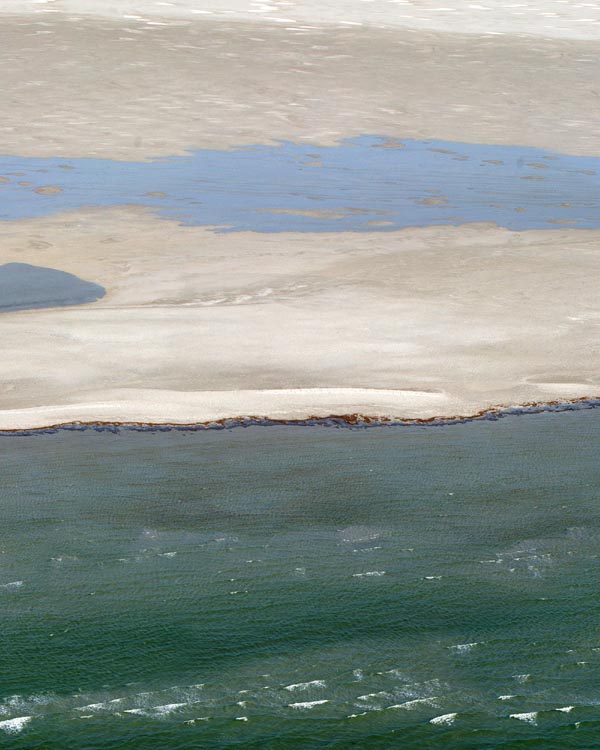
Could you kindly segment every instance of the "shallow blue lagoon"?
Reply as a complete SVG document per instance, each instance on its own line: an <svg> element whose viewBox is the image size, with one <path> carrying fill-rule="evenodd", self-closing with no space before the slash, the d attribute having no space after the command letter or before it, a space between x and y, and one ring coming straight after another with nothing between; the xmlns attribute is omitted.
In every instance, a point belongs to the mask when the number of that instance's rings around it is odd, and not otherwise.
<svg viewBox="0 0 600 750"><path fill-rule="evenodd" d="M188 224L207 225L235 231L381 231L436 224L462 224L468 222L493 222L513 230L554 228L561 226L592 228L600 226L600 159L554 154L532 148L458 143L434 140L401 142L376 136L364 136L329 147L314 147L285 142L272 146L255 146L229 151L196 151L187 156L164 158L145 163L89 159L64 160L0 156L0 218L5 220L41 216L86 206L147 205L164 215Z"/></svg>
<svg viewBox="0 0 600 750"><path fill-rule="evenodd" d="M0 266L0 312L49 307L78 305L95 301L104 296L105 290L102 286L89 282L69 273L56 269L36 266L25 263L7 263Z"/></svg>
<svg viewBox="0 0 600 750"><path fill-rule="evenodd" d="M509 418L447 427L400 427L350 431L313 427L259 427L198 433L69 431L46 435L1 438L0 613L0 746L20 750L231 748L279 750L366 749L600 748L600 601L597 594L600 566L599 410Z"/></svg>

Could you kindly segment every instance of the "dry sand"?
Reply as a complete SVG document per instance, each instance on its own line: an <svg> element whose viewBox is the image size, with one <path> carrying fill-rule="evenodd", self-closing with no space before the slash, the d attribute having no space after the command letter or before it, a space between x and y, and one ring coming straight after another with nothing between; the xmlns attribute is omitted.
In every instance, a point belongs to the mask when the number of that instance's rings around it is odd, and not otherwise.
<svg viewBox="0 0 600 750"><path fill-rule="evenodd" d="M516 2L503 2L499 0L445 0L334 0L327 2L320 0L3 0L3 12L47 14L82 14L145 22L152 26L170 19L194 19L228 21L239 19L276 23L301 29L315 24L348 25L363 25L445 31L454 33L493 34L512 34L579 39L600 39L600 5L586 0L520 0Z"/></svg>
<svg viewBox="0 0 600 750"><path fill-rule="evenodd" d="M0 429L78 420L187 422L246 415L295 418L344 413L423 418L467 414L498 405L599 395L598 358L600 231L561 229L516 233L488 225L424 228L385 233L309 234L218 233L157 218L145 209L95 209L43 219L4 223L0 240L0 259L60 268L107 287L106 297L90 306L2 314L0 333Z"/></svg>
<svg viewBox="0 0 600 750"><path fill-rule="evenodd" d="M3 93L0 122L0 152L27 156L100 157L138 161L198 148L225 148L284 139L313 144L332 144L340 139L369 133L401 138L436 138L468 142L527 145L574 154L600 154L600 93L598 81L600 42L466 35L399 29L348 27L315 27L298 31L283 24L209 20L189 22L168 20L153 27L141 21L81 18L49 13L40 15L2 16L2 43L0 47L0 87Z"/></svg>

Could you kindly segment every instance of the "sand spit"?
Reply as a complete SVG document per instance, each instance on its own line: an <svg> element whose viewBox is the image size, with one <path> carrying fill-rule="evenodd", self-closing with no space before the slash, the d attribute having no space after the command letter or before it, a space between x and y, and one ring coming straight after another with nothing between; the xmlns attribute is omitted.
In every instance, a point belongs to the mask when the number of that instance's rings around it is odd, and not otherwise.
<svg viewBox="0 0 600 750"><path fill-rule="evenodd" d="M0 430L28 429L70 422L84 422L168 424L198 424L214 422L233 417L233 422L245 419L235 417L239 414L256 414L253 420L302 421L327 417L332 414L349 414L354 407L361 413L386 418L403 413L410 417L421 413L435 414L438 408L449 405L444 395L419 392L356 388L316 388L296 389L284 389L195 392L179 392L145 389L127 389L90 394L89 401L80 403L0 411Z"/></svg>
<svg viewBox="0 0 600 750"><path fill-rule="evenodd" d="M26 261L72 273L102 285L107 293L100 301L79 307L3 313L0 328L0 428L9 429L75 421L140 422L202 422L247 415L284 420L345 414L422 419L468 415L507 405L595 398L600 390L597 337L600 314L597 280L600 276L600 231L563 229L515 233L486 224L402 230L373 236L367 233L216 233L202 227L185 227L135 208L85 210L43 219L4 223L0 228L0 262Z"/></svg>
<svg viewBox="0 0 600 750"><path fill-rule="evenodd" d="M334 27L278 23L259 13L254 21L239 21L234 13L226 22L212 20L209 13L194 21L165 21L150 25L134 12L125 14L126 3L87 3L97 9L122 8L121 21L48 12L18 16L2 15L2 44L0 50L0 87L11 94L3 99L0 138L2 152L24 156L91 157L138 160L184 153L195 148L226 148L285 139L318 146L365 134L378 134L398 138L432 138L476 143L515 144L584 155L600 155L600 98L597 91L599 60L598 42L563 39L528 39L511 36L481 36L348 25ZM34 4L38 11L83 7L83 4L62 2ZM320 4L323 12L344 16L339 4ZM577 23L579 31L600 30L600 24ZM366 14L382 3L358 3ZM540 15L527 28L544 28ZM400 6L404 15L416 12L411 4ZM495 11L481 11L491 25ZM181 6L161 4L156 12ZM561 3L558 21L569 10ZM386 2L386 13L393 15L395 8ZM470 5L468 17L478 14Z"/></svg>
<svg viewBox="0 0 600 750"><path fill-rule="evenodd" d="M117 433L124 431L148 432L221 430L239 427L300 426L358 429L381 427L421 426L437 427L449 426L477 421L497 421L506 417L548 413L559 413L600 408L600 398L594 399L577 399L570 401L526 404L488 409L471 415L422 418L412 418L371 416L357 413L325 416L311 416L301 419L279 419L253 416L224 418L200 422L176 422L172 421L156 422L130 421L126 422L111 421L72 421L43 424L38 423L34 426L24 427L22 420L16 420L20 426L0 427L0 435L13 435L49 434L61 431L81 431L90 430ZM558 708L557 711L566 711L566 708Z"/></svg>

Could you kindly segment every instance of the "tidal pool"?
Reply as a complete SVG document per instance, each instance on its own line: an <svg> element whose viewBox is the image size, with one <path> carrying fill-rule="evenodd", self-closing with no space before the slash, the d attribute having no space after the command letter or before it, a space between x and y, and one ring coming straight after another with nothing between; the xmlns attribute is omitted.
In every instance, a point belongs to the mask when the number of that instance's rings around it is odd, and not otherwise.
<svg viewBox="0 0 600 750"><path fill-rule="evenodd" d="M148 162L128 162L92 159L49 159L0 156L0 219L7 220L41 216L88 206L147 205L157 212L187 224L214 226L223 231L386 231L413 226L494 222L511 230L600 227L600 158L571 156L522 147L470 144L441 141L392 140L384 137L365 135L327 148L282 142L272 146L250 146L230 151L196 151L187 156L163 158Z"/></svg>

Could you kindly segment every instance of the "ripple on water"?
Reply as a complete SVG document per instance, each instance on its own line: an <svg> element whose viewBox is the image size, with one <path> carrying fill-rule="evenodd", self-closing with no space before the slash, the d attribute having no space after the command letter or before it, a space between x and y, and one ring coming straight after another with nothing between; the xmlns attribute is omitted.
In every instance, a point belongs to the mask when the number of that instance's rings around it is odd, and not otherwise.
<svg viewBox="0 0 600 750"><path fill-rule="evenodd" d="M326 687L326 682L323 680L311 680L311 681L289 684L291 685L284 686L284 689L289 691L304 690L315 687L322 688Z"/></svg>
<svg viewBox="0 0 600 750"><path fill-rule="evenodd" d="M329 700L325 699L310 701L302 702L297 702L288 704L288 708L289 707L294 709L303 710L311 709L317 706L322 705L329 703Z"/></svg>

